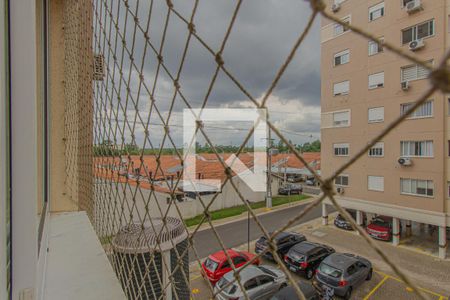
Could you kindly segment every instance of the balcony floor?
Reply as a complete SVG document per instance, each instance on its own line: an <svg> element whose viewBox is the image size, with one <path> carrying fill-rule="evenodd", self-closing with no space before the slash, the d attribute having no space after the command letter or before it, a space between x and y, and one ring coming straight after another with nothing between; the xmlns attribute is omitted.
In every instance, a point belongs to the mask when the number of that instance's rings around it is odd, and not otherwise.
<svg viewBox="0 0 450 300"><path fill-rule="evenodd" d="M47 266L44 293L44 299L49 300L73 299L96 300L105 299L112 300L119 299L121 300L126 298L113 270L85 212L72 212L68 213L51 214L50 219L49 248L47 260Z"/></svg>

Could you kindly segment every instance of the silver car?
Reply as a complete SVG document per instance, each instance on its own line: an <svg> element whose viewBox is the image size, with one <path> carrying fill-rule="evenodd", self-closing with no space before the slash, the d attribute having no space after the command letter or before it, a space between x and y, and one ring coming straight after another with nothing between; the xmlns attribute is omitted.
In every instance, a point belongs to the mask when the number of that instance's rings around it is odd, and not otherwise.
<svg viewBox="0 0 450 300"><path fill-rule="evenodd" d="M251 265L241 270L240 275L240 283L244 288L249 298L249 299L256 300L268 299L272 296L279 290L287 285L286 275L280 270L272 266L266 265L255 266ZM221 278L216 285L214 290L217 294L216 299L220 300L233 299L246 299L242 290L236 281L233 282L234 278L233 271L230 271Z"/></svg>
<svg viewBox="0 0 450 300"><path fill-rule="evenodd" d="M334 253L324 259L317 270L314 280L319 287L328 287L334 290L334 294L342 297L345 299L350 299L353 289L364 282L366 280L370 280L372 277L372 265L370 261L362 257L346 253Z"/></svg>

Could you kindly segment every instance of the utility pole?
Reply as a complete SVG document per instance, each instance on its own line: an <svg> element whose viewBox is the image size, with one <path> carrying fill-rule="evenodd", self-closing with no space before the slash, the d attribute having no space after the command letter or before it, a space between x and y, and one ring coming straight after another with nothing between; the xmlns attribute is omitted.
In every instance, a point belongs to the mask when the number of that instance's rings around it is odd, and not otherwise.
<svg viewBox="0 0 450 300"><path fill-rule="evenodd" d="M268 136L267 141L268 139L267 156L267 178L266 199L266 208L271 208L272 206L272 200L271 179L272 179L271 172L272 164L271 160L272 152L272 145L271 132L270 127L268 131Z"/></svg>

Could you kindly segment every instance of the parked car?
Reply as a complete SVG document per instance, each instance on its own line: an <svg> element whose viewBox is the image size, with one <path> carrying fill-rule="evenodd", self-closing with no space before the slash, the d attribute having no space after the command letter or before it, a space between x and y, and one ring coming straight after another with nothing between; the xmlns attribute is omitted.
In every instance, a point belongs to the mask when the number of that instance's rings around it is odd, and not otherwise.
<svg viewBox="0 0 450 300"><path fill-rule="evenodd" d="M310 186L314 186L315 184L315 180L311 179L309 179L305 181L306 185Z"/></svg>
<svg viewBox="0 0 450 300"><path fill-rule="evenodd" d="M287 285L286 275L280 270L275 267L267 265L262 265L260 266L248 266L240 271L240 283L245 289L249 299L268 299L279 290ZM217 299L224 300L237 300L246 299L242 290L237 282L229 283L234 280L233 270L224 275L217 283L213 292L217 293ZM223 290L219 293L218 291L223 288Z"/></svg>
<svg viewBox="0 0 450 300"><path fill-rule="evenodd" d="M202 273L203 277L207 278L213 285L225 274L232 270L232 269L223 250L215 253L208 256L206 260L202 264ZM236 268L241 266L253 258L255 254L243 251L239 251L232 249L228 249L227 252ZM257 258L252 264L259 265L260 261Z"/></svg>
<svg viewBox="0 0 450 300"><path fill-rule="evenodd" d="M306 237L302 234L289 232L281 232L275 236L274 241L277 247L277 252L280 258L283 259L284 255L288 252L291 247L298 243L306 241ZM267 247L267 241L265 236L261 236L255 244L255 252L260 253L264 251ZM266 252L263 256L270 260L274 260L271 252Z"/></svg>
<svg viewBox="0 0 450 300"><path fill-rule="evenodd" d="M333 253L323 260L316 272L314 280L318 286L327 286L333 289L335 294L344 298L345 299L350 299L353 290L366 280L371 280L373 271L371 262L365 258L351 254L345 253Z"/></svg>
<svg viewBox="0 0 450 300"><path fill-rule="evenodd" d="M373 238L386 241L390 241L392 240L393 224L393 220L391 217L383 216L376 216L370 223L366 228L366 232ZM400 225L400 233L401 231L401 223Z"/></svg>
<svg viewBox="0 0 450 300"><path fill-rule="evenodd" d="M273 296L270 300L300 300L300 299L297 294L295 288L292 286L286 286L288 287L283 288ZM309 283L299 281L297 284L299 288L302 292L305 297L306 300L320 300L320 295L318 291Z"/></svg>
<svg viewBox="0 0 450 300"><path fill-rule="evenodd" d="M303 188L301 185L293 184L286 184L278 189L278 194L281 195L289 195L300 194L303 192Z"/></svg>
<svg viewBox="0 0 450 300"><path fill-rule="evenodd" d="M311 279L313 276L315 271L320 264L326 257L335 252L333 248L322 244L305 241L297 244L292 247L285 256L284 260L289 269L294 272L303 274L307 279Z"/></svg>
<svg viewBox="0 0 450 300"><path fill-rule="evenodd" d="M334 225L339 228L347 230L353 230L353 229L350 223L340 214L338 214L334 221ZM354 210L348 209L347 212L351 215L354 220L356 220L356 211ZM365 224L365 219L366 217L364 213L363 214L363 224Z"/></svg>

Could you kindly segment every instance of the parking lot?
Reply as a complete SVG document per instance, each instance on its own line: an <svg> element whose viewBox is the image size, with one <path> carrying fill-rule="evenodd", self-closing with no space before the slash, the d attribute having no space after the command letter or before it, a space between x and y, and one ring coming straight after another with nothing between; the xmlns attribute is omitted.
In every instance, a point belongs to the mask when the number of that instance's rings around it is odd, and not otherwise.
<svg viewBox="0 0 450 300"><path fill-rule="evenodd" d="M412 289L394 275L390 269L377 255L372 249L365 244L361 237L352 232L343 231L332 226L321 226L320 223L314 221L309 223L295 228L294 230L305 234L309 240L323 243L333 247L340 252L352 252L363 256L371 260L374 266L374 273L371 280L365 282L353 291L352 299L419 299ZM395 260L428 299L445 300L449 300L450 290L450 261L441 261L429 256L412 251L394 247L387 243L383 242L379 242L387 253L400 258ZM202 278L198 265L194 264L191 267L191 288L195 299L211 299L211 293L207 282ZM237 248L246 250L249 245L245 244ZM262 264L274 264L274 263L263 259ZM305 280L302 276L294 275L300 280ZM250 243L250 250L254 248L253 243Z"/></svg>

